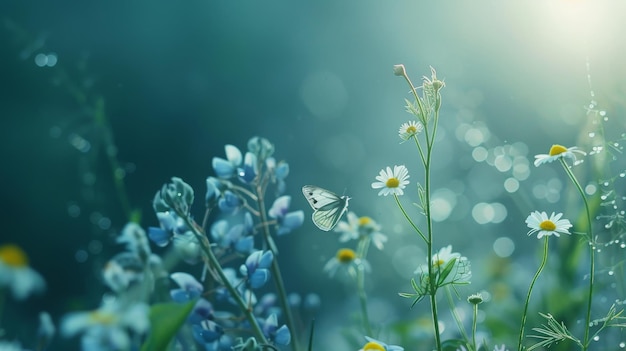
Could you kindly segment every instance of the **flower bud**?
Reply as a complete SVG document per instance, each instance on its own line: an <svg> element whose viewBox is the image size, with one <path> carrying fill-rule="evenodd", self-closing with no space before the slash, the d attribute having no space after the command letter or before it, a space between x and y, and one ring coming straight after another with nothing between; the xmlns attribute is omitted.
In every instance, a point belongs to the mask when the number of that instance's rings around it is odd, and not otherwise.
<svg viewBox="0 0 626 351"><path fill-rule="evenodd" d="M399 76L404 76L406 75L406 71L404 65L402 64L396 64L398 65L394 65L393 68L394 75Z"/></svg>

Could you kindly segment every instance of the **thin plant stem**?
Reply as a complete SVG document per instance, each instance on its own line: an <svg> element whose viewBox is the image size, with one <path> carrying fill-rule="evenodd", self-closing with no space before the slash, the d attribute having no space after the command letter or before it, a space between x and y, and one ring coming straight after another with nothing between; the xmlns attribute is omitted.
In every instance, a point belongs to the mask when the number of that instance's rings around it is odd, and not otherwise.
<svg viewBox="0 0 626 351"><path fill-rule="evenodd" d="M274 255L271 265L271 269L281 306L286 318L286 323L293 336L292 347L294 351L298 351L300 346L298 341L295 321L288 300L287 294L278 262L278 253L270 232L264 200L264 191L261 185L257 185L257 194L256 194L259 211L261 217L260 219L263 226L263 236L270 249Z"/></svg>
<svg viewBox="0 0 626 351"><path fill-rule="evenodd" d="M467 342L469 342L469 338L463 326L463 324L456 310L454 302L451 291L450 290L450 286L446 286L446 296L448 303L450 307L450 311L456 324L459 331L463 339ZM475 350L475 347L473 350L469 350L471 351Z"/></svg>
<svg viewBox="0 0 626 351"><path fill-rule="evenodd" d="M437 303L436 299L437 285L432 281L432 277L434 277L432 257L433 244L433 230L430 205L430 195L431 179L430 168L433 146L427 139L428 147L427 146L426 163L424 164L425 172L425 200L423 204L427 223L428 238L427 245L427 254L430 286L430 291L431 309L434 327L437 349L440 351L442 350L437 311ZM436 122L433 128L432 141L434 141L436 129ZM428 136L428 129L425 127L427 138Z"/></svg>
<svg viewBox="0 0 626 351"><path fill-rule="evenodd" d="M421 159L423 164L427 163L426 162L422 148L418 138L417 135L413 135L413 137L412 137L414 140L418 149L419 153Z"/></svg>
<svg viewBox="0 0 626 351"><path fill-rule="evenodd" d="M372 336L373 332L371 326L367 306L367 295L365 289L365 271L363 265L359 265L357 272L357 287L359 298L362 317L364 328L366 335ZM357 251L357 255L361 260L365 260L369 247L370 241L370 237L362 237L358 244Z"/></svg>
<svg viewBox="0 0 626 351"><path fill-rule="evenodd" d="M192 232L200 244L201 249L204 253L210 267L213 268L218 275L221 281L229 292L250 325L254 334L258 341L266 345L268 342L259 325L251 309L228 279L215 255L213 253L211 249L206 236L200 227L201 226L195 224L189 215L174 207L174 209L178 216L182 218L187 226Z"/></svg>
<svg viewBox="0 0 626 351"><path fill-rule="evenodd" d="M425 241L427 245L427 256L431 310L437 350L442 350L438 319L436 294L438 287L433 281L434 274L432 261L433 237L433 233L432 220L430 211L430 191L431 181L430 168L432 152L437 128L438 116L438 112L440 104L440 96L438 92L436 96L437 102L435 110L435 118L433 122L432 135L429 134L428 121L428 111L425 110L421 99L405 70L403 70L403 76L407 82L416 100L418 107L421 121L424 125L424 133L426 141L426 157L424 158L421 147L418 142L418 146L422 163L424 164L425 184L424 196L425 198L422 204L427 223L427 237L415 226L401 206L397 197L394 193L394 196L403 213L416 230Z"/></svg>
<svg viewBox="0 0 626 351"><path fill-rule="evenodd" d="M393 195L397 204L404 216L413 228L421 237L424 241L424 242L429 243L429 241L424 235L422 232L416 225L412 220L403 207L400 201L399 200L398 195L394 193Z"/></svg>
<svg viewBox="0 0 626 351"><path fill-rule="evenodd" d="M476 351L477 350L476 341L477 318L478 306L478 304L473 304L473 312L472 331L472 347L474 351Z"/></svg>
<svg viewBox="0 0 626 351"><path fill-rule="evenodd" d="M560 157L560 162L571 181L573 182L581 196L584 204L588 223L588 237L587 235L590 257L590 267L589 280L588 297L585 324L585 330L582 350L587 351L590 342L589 338L590 332L591 315L593 292L593 287L595 275L595 239L593 235L591 213L587 199L583 189L575 176L565 161L563 157Z"/></svg>
<svg viewBox="0 0 626 351"><path fill-rule="evenodd" d="M521 323L518 342L518 351L522 351L523 349L522 341L523 341L525 325L526 324L528 307L532 291L535 284L547 261L548 253L548 242L549 236L544 236L544 244L543 255L541 263L531 282L527 295L524 306Z"/></svg>

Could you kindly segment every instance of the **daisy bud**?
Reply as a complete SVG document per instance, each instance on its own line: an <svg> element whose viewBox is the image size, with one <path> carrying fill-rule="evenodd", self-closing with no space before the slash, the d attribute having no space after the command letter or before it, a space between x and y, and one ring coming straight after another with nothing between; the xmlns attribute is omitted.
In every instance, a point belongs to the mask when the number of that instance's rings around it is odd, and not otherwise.
<svg viewBox="0 0 626 351"><path fill-rule="evenodd" d="M399 76L404 76L406 75L406 71L404 65L402 64L396 64L398 65L394 65L393 68L394 75Z"/></svg>

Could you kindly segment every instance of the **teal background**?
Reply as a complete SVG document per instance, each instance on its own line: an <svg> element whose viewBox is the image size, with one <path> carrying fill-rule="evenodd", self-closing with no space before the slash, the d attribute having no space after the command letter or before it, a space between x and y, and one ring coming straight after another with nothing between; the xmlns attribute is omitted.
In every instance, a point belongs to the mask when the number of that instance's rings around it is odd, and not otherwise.
<svg viewBox="0 0 626 351"><path fill-rule="evenodd" d="M467 293L483 289L480 270L488 271L491 262L482 260L495 237L510 236L518 247L513 257L532 274L537 263L537 243L526 238L525 217L533 210L577 213L577 204L553 203L536 199L531 190L540 179L559 178L563 187L567 180L557 167L533 168L515 200L500 185L506 176L471 159L472 148L454 134L460 124L488 126L487 148L519 142L526 144L530 162L535 154L546 153L552 144L587 146L589 121L583 108L590 102L589 73L595 98L611 118L609 132L615 137L624 130L625 54L623 3L615 1L266 1L24 1L0 1L0 118L0 149L4 151L0 174L1 224L0 243L17 242L29 255L31 265L47 279L47 293L18 304L8 302L3 320L9 334L26 341L32 331L6 324L12 317L26 325L34 325L38 311L49 310L56 322L66 310L95 308L105 290L97 274L105 261L121 249L113 243L115 234L128 220L114 191L102 130L93 119L93 103L101 96L121 165L128 173L124 179L130 206L141 210L143 228L158 224L151 210L152 195L172 176L180 176L195 188L198 200L195 211L201 217L205 177L212 175L211 158L223 156L223 144L233 144L243 149L250 136L264 136L276 144L276 157L289 162L288 192L293 196L292 207L306 211L305 227L278 242L284 255L288 288L298 293L318 292L324 300L324 317L352 296L351 289L333 285L320 271L339 246L334 235L320 232L308 221L310 210L299 192L303 184L315 184L352 196L351 211L377 219L391 239L384 252L371 251L373 267L371 294L379 323L413 317L424 311L409 311L407 301L397 301L396 292L409 290L407 275L425 258L416 246L411 258L397 257L399 248L421 245L405 225L391 198L379 198L369 185L382 167L405 163L411 172L410 201L417 201L414 184L424 178L413 146L398 143L397 128L409 118L402 108L409 92L404 81L392 74L392 65L403 62L416 85L432 65L445 82L440 132L434 159L434 188L448 188L463 196L449 221L438 224L437 248L451 243L474 263L477 286ZM502 223L480 225L471 219L471 208L476 202L504 203L509 213ZM38 67L34 60L39 53L58 55L55 67ZM89 152L80 152L70 144L71 135L79 135L91 143ZM93 224L103 217L111 222L105 229ZM78 217L67 215L73 205L81 208ZM84 262L77 262L77 252L89 252Z"/></svg>

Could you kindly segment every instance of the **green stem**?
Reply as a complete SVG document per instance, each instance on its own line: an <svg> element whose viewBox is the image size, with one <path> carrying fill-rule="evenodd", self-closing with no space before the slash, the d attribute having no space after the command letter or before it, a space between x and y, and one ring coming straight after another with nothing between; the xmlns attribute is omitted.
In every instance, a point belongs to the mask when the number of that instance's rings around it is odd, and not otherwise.
<svg viewBox="0 0 626 351"><path fill-rule="evenodd" d="M359 265L357 272L357 286L359 298L362 317L365 332L367 336L373 337L373 333L370 322L367 306L367 297L365 289L365 271L363 265ZM370 238L368 237L362 237L358 244L357 253L357 257L361 259L361 260L365 260L369 248Z"/></svg>
<svg viewBox="0 0 626 351"><path fill-rule="evenodd" d="M472 332L472 346L474 351L477 350L476 341L476 336L477 320L478 304L473 304L473 313Z"/></svg>
<svg viewBox="0 0 626 351"><path fill-rule="evenodd" d="M394 193L393 195L397 204L404 216L413 228L421 237L426 243L429 243L429 241L424 235L422 232L416 225L408 215L399 200L398 195Z"/></svg>
<svg viewBox="0 0 626 351"><path fill-rule="evenodd" d="M264 200L264 191L260 183L257 187L257 201L263 229L264 238L270 249L274 255L274 259L272 260L271 269L281 306L286 318L286 323L293 337L292 346L294 351L298 351L300 347L297 336L298 335L293 315L288 300L287 294L278 262L278 255L277 248L271 236Z"/></svg>
<svg viewBox="0 0 626 351"><path fill-rule="evenodd" d="M421 160L423 164L426 164L426 162L424 154L420 142L419 144L419 140L416 134L415 136L414 134L413 138L415 142L418 149Z"/></svg>
<svg viewBox="0 0 626 351"><path fill-rule="evenodd" d="M595 278L595 239L593 235L591 213L587 199L583 189L573 173L565 161L563 157L560 157L560 162L571 181L573 182L581 196L584 204L588 223L588 235L587 235L590 257L590 267L589 280L588 297L585 324L585 330L582 350L585 351L587 350L591 339L589 338L590 332L591 315L593 292L593 286Z"/></svg>
<svg viewBox="0 0 626 351"><path fill-rule="evenodd" d="M136 218L131 206L124 181L124 173L117 158L117 148L114 143L112 129L108 122L105 111L104 103L104 99L100 95L95 102L94 111L94 119L97 125L100 127L104 143L106 157L108 161L117 195L122 209L127 218L128 221L138 222L140 218Z"/></svg>
<svg viewBox="0 0 626 351"><path fill-rule="evenodd" d="M250 324L253 332L255 336L260 343L267 344L268 342L259 325L251 309L228 279L223 270L218 260L210 248L207 237L188 215L177 209L174 209L178 216L182 218L187 226L192 232L198 241L200 246L209 262L209 268L215 269L221 281L227 289L234 300Z"/></svg>
<svg viewBox="0 0 626 351"><path fill-rule="evenodd" d="M540 265L537 271L534 276L529 288L525 302L524 309L522 316L521 324L518 342L518 351L522 351L523 347L522 343L524 334L524 330L527 318L528 307L531 295L534 285L543 269L547 261L548 253L548 242L549 236L545 236L544 241L544 247L542 260Z"/></svg>
<svg viewBox="0 0 626 351"><path fill-rule="evenodd" d="M427 140L427 150L425 168L425 200L423 205L427 222L428 239L427 244L427 258L428 260L430 295L432 315L435 332L436 343L438 351L442 351L437 312L437 307L436 294L438 287L432 280L432 277L434 277L432 257L433 241L433 230L430 205L431 185L431 180L430 167L434 140L437 126L436 125L437 119L435 119L435 123L433 130L432 141L428 142L428 131L425 125Z"/></svg>
<svg viewBox="0 0 626 351"><path fill-rule="evenodd" d="M456 308L453 299L452 294L450 290L450 286L446 286L446 296L448 303L450 307L450 311L456 324L459 331L462 337L466 343L469 343L469 338L466 333L461 320L457 312L456 313ZM474 349L469 351L475 351L475 347Z"/></svg>

